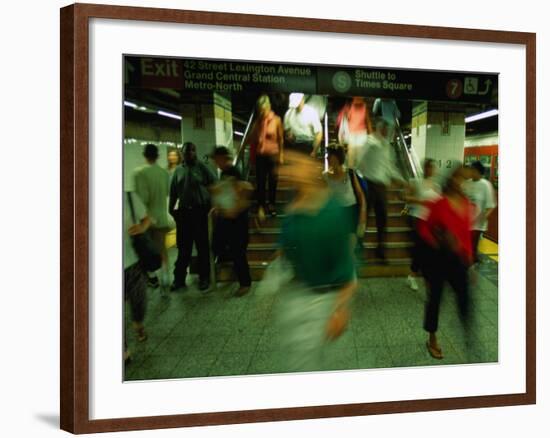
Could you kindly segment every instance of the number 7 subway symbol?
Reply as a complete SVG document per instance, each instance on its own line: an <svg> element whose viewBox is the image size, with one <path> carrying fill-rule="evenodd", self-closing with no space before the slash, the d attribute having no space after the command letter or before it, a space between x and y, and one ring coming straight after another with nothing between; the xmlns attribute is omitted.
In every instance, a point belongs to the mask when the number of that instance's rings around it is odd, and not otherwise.
<svg viewBox="0 0 550 438"><path fill-rule="evenodd" d="M491 86L492 82L490 79L488 79L484 81L485 87L486 88L482 91L480 91L479 90L478 95L485 95L488 93Z"/></svg>

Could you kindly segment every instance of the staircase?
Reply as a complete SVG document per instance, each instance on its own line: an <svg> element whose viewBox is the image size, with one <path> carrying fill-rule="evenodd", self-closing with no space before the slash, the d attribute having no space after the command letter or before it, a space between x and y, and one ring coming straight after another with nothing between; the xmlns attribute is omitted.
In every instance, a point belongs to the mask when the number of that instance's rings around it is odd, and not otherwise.
<svg viewBox="0 0 550 438"><path fill-rule="evenodd" d="M380 277L405 276L409 272L411 243L406 216L400 215L405 203L399 198L400 189L391 188L388 192L388 218L385 247L386 251L387 263L383 264L375 257L376 239L375 217L372 211L368 218L366 234L363 245L363 259L357 262L358 276L363 277ZM261 225L256 214L249 214L249 242L247 254L252 278L255 282L261 279L268 264L274 258L281 230L281 223L285 216L284 211L286 204L290 201L291 189L285 180L279 180L276 199L277 217L268 217ZM217 267L217 281L232 281L237 280L232 270L232 262L220 263ZM253 176L250 181L254 183ZM251 209L255 211L255 206Z"/></svg>
<svg viewBox="0 0 550 438"><path fill-rule="evenodd" d="M410 251L412 244L407 217L400 214L405 205L401 195L401 189L393 187L388 190L388 217L385 242L386 263L382 263L375 256L375 250L377 243L374 210L369 214L366 232L363 244L363 255L362 260L357 260L357 269L359 277L381 277L406 276L410 269ZM289 182L283 178L279 178L276 200L277 217L267 217L261 226L256 214L250 214L249 221L249 233L248 258L252 279L256 281L262 279L264 271L269 263L274 257L279 239L281 223L284 218L285 205L290 201L291 189ZM407 160L403 136L399 127L398 132L398 141L394 146L397 152L398 166L408 180L411 176L409 166L414 165ZM325 123L328 133L329 142L337 141L336 120L338 111L334 109L328 109ZM237 279L232 270L232 263L220 263L216 268L216 274L218 281L233 281ZM240 164L248 163L248 149L243 148L243 159ZM248 179L255 185L255 179L252 174ZM257 211L254 204L252 211Z"/></svg>

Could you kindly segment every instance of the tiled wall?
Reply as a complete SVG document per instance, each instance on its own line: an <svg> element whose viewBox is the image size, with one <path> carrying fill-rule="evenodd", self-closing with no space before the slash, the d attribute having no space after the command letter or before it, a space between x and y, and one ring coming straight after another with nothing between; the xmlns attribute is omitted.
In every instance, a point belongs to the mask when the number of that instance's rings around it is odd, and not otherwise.
<svg viewBox="0 0 550 438"><path fill-rule="evenodd" d="M462 113L424 112L417 113L413 116L411 136L412 144L420 162L427 158L431 158L436 160L438 167L443 169L451 165L451 160L462 160L464 147L465 133L464 115Z"/></svg>
<svg viewBox="0 0 550 438"><path fill-rule="evenodd" d="M483 146L487 146L498 145L499 141L498 132L489 133L481 135L471 136L466 137L465 142L465 147Z"/></svg>
<svg viewBox="0 0 550 438"><path fill-rule="evenodd" d="M200 108L192 104L184 105L182 111L182 120L183 142L191 141L197 146L197 152L200 159L211 152L213 147L217 145L224 145L231 148L233 132L231 106L231 102L215 93L214 103L200 104ZM202 124L197 124L197 110L201 113Z"/></svg>
<svg viewBox="0 0 550 438"><path fill-rule="evenodd" d="M423 161L426 155L426 147L427 125L423 123L422 125L414 126L411 133L412 146L415 151L420 162Z"/></svg>
<svg viewBox="0 0 550 438"><path fill-rule="evenodd" d="M442 168L448 165L447 160L463 160L464 151L465 129L464 122L462 125L456 124L451 124L448 128L447 134L443 134L442 126L434 124L428 126L426 140L426 157L435 159Z"/></svg>

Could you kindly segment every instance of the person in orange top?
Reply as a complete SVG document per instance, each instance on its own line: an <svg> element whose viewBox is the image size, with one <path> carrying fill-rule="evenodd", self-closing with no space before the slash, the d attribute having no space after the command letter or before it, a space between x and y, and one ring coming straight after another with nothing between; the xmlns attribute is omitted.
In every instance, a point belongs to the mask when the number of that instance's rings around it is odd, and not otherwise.
<svg viewBox="0 0 550 438"><path fill-rule="evenodd" d="M338 131L338 139L340 143L347 146L348 168L355 168L365 150L367 140L367 136L373 132L372 124L369 110L365 98L356 96L342 109L337 119Z"/></svg>
<svg viewBox="0 0 550 438"><path fill-rule="evenodd" d="M467 171L458 160L452 167L447 180L443 186L442 197L434 202L428 202L429 213L426 220L418 223L418 232L427 245L426 256L422 262L421 268L428 285L428 297L425 310L424 329L430 334L426 346L431 356L436 359L443 359L443 354L437 340L436 333L438 328L439 310L444 285L447 281L456 294L459 312L464 328L468 329L470 310L470 296L468 276L468 270L473 262L473 251L470 230L474 217L475 208L463 192L462 187Z"/></svg>
<svg viewBox="0 0 550 438"><path fill-rule="evenodd" d="M255 148L256 176L257 189L258 213L261 220L265 216L266 211L273 216L276 216L275 202L277 183L277 169L278 165L283 163L283 155L284 133L281 118L272 111L269 97L265 94L260 96L257 102L257 117L251 131L250 137L244 141ZM266 182L268 187L267 200L266 205Z"/></svg>

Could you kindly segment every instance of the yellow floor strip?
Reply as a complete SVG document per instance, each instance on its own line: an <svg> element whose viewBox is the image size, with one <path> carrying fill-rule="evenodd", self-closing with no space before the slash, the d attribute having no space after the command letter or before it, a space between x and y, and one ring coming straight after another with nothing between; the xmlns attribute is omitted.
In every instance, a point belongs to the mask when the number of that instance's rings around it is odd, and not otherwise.
<svg viewBox="0 0 550 438"><path fill-rule="evenodd" d="M174 229L167 233L165 240L165 244L167 249L176 246L176 230Z"/></svg>
<svg viewBox="0 0 550 438"><path fill-rule="evenodd" d="M482 237L480 240L479 245L479 252L484 254L493 255L497 255L498 253L498 244L492 241Z"/></svg>

